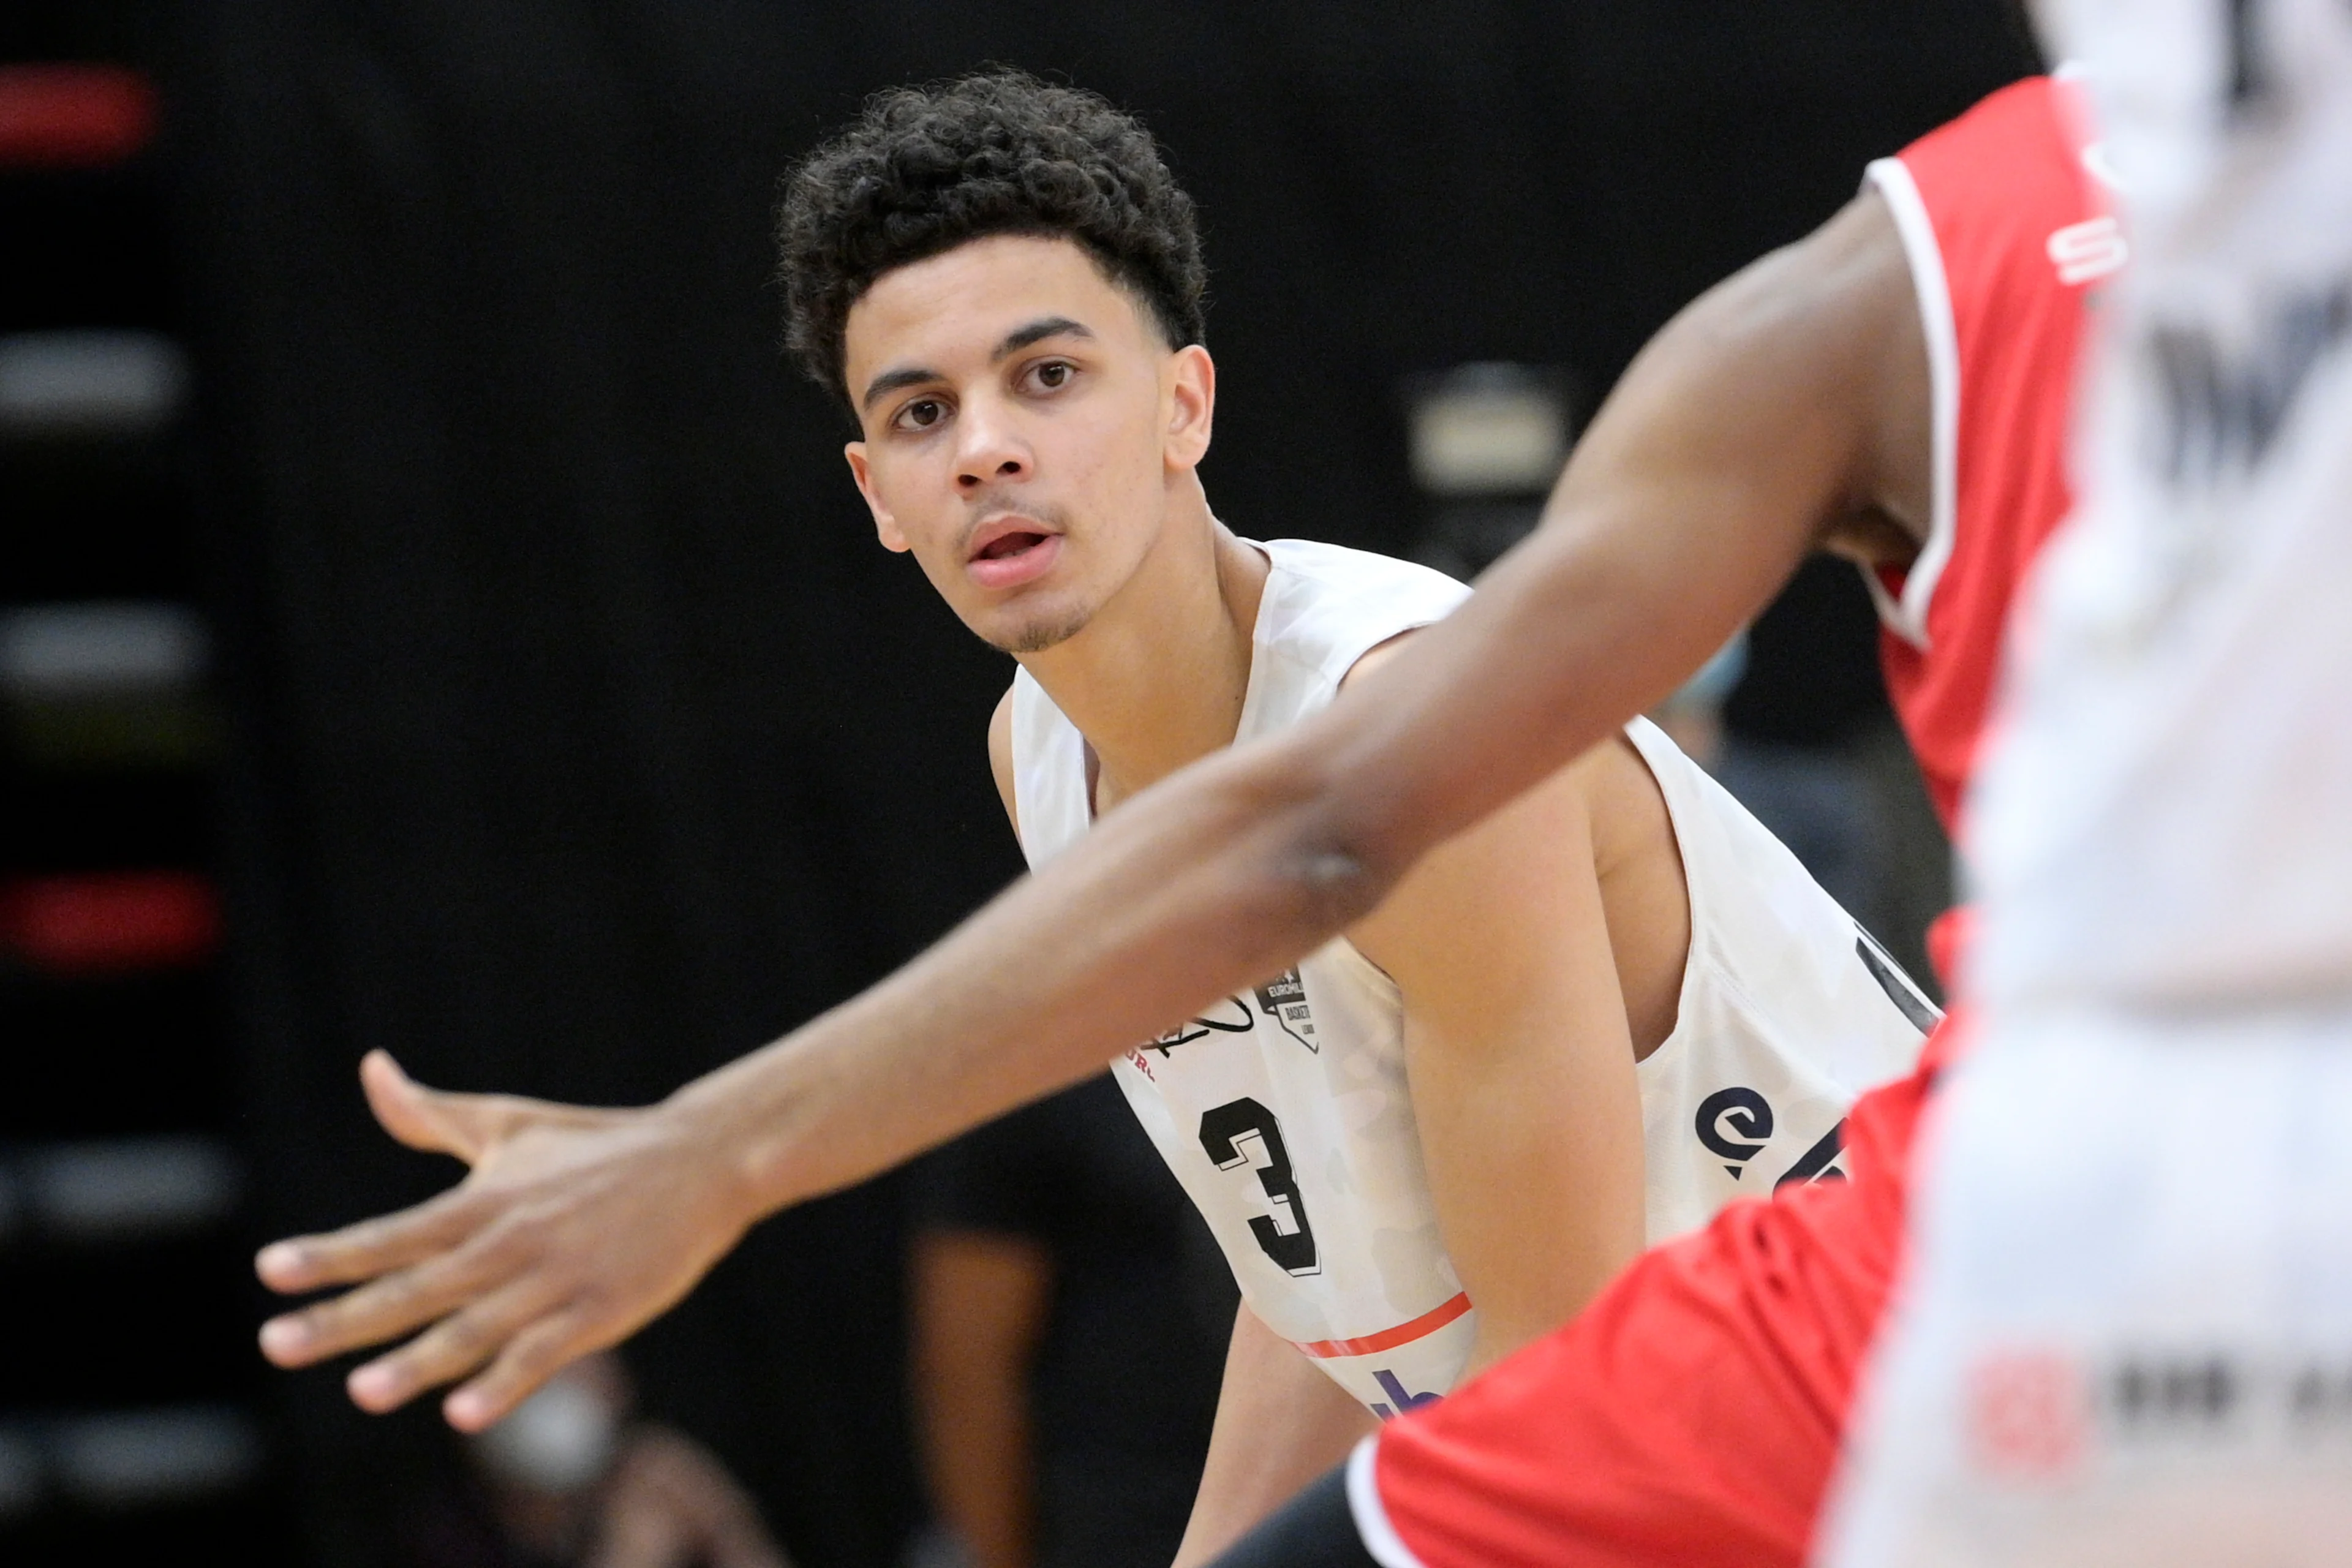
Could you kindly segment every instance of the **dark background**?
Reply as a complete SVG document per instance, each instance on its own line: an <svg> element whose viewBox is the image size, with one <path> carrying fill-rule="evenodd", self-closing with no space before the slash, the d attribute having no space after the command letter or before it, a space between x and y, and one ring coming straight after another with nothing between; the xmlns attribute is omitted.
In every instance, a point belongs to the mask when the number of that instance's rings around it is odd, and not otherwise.
<svg viewBox="0 0 2352 1568"><path fill-rule="evenodd" d="M1314 3L790 5L746 0L217 0L172 8L50 4L0 25L6 58L129 58L161 84L162 140L92 200L110 236L6 281L6 326L110 313L183 335L195 363L195 405L166 498L117 521L110 548L211 617L228 741L184 850L217 869L227 900L226 1030L212 1086L254 1177L236 1246L412 1202L451 1180L453 1167L395 1149L364 1116L352 1069L380 1046L428 1082L599 1102L642 1102L812 1016L905 958L1018 868L981 758L984 721L1011 667L967 637L907 562L878 550L841 462L842 418L782 361L767 226L778 174L873 88L1003 61L1064 76L1144 115L1205 216L1222 404L1209 493L1237 530L1405 552L1423 515L1402 456L1398 385L1406 374L1486 358L1559 365L1601 390L1664 317L1713 280L1820 222L1855 189L1863 167L2032 66L2027 44L1998 0L1622 0L1379 7ZM807 1568L887 1564L919 1509L901 1411L898 1194L888 1179L775 1219L631 1351L649 1399L723 1452ZM268 1378L218 1352L273 1433L269 1506L297 1523L247 1552L353 1565L384 1561L404 1497L441 1441L426 1413L375 1422L341 1403L335 1372ZM1868 645L1852 583L1769 636ZM258 1293L222 1282L213 1319L244 1333ZM167 1037L117 1068L135 1079L196 1048ZM11 597L87 593L61 568ZM106 1353L62 1324L57 1355Z"/></svg>

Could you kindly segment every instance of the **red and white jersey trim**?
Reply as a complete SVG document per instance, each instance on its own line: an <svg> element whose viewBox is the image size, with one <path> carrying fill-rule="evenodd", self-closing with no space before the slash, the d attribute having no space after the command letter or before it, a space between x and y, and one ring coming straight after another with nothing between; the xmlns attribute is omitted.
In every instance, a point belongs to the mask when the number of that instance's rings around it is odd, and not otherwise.
<svg viewBox="0 0 2352 1568"><path fill-rule="evenodd" d="M1407 1547L1391 1524L1380 1496L1375 1469L1378 1434L1360 1439L1347 1461L1346 1489L1349 1510L1366 1551L1381 1568L1425 1568L1421 1560Z"/></svg>
<svg viewBox="0 0 2352 1568"><path fill-rule="evenodd" d="M1448 1326L1474 1310L1466 1292L1460 1292L1430 1312L1380 1332L1358 1338L1293 1343L1303 1354L1315 1359L1335 1359L1375 1354L1412 1343Z"/></svg>
<svg viewBox="0 0 2352 1568"><path fill-rule="evenodd" d="M1929 537L1906 575L1899 598L1888 591L1876 571L1861 573L1885 625L1895 635L1923 650L1928 648L1927 613L1938 581L1953 550L1957 529L1958 450L1961 387L1958 334L1942 255L1927 205L1907 166L1892 156L1866 165L1866 183L1878 190L1894 218L1906 255L1918 303L1930 374L1932 438Z"/></svg>

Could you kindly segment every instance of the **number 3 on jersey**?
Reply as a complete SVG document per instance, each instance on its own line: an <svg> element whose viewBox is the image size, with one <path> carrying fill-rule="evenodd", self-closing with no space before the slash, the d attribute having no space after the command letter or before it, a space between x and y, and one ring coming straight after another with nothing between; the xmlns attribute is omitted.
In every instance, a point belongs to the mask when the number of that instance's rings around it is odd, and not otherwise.
<svg viewBox="0 0 2352 1568"><path fill-rule="evenodd" d="M1220 1170L1253 1169L1275 1213L1270 1216L1254 1216L1247 1222L1260 1247L1272 1260L1293 1276L1318 1273L1318 1248L1276 1116L1256 1100L1244 1098L1212 1109L1202 1117L1198 1135L1208 1157Z"/></svg>

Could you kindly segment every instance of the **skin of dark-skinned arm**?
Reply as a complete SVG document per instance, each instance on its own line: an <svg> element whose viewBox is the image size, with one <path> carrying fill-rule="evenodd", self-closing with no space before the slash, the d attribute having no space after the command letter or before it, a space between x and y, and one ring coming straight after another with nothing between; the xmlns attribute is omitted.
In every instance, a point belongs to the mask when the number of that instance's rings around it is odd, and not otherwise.
<svg viewBox="0 0 2352 1568"><path fill-rule="evenodd" d="M1221 753L1139 794L1042 874L1024 879L897 974L785 1037L638 1111L602 1111L421 1089L379 1056L362 1068L371 1103L394 1137L467 1161L467 1180L416 1209L264 1249L257 1268L276 1289L361 1287L264 1327L265 1352L292 1366L423 1330L417 1338L352 1374L353 1399L379 1410L471 1373L444 1409L467 1430L492 1422L571 1358L615 1342L677 1300L760 1216L872 1174L982 1121L1096 1072L1108 1057L1232 989L1259 982L1369 913L1418 857L1551 773L1676 686L1762 605L1816 544L1897 540L1924 515L1927 375L1908 270L1883 204L1865 195L1807 240L1753 264L1685 310L1641 353L1578 447L1535 534L1496 565L1461 612L1421 636L1374 681L1282 736Z"/></svg>

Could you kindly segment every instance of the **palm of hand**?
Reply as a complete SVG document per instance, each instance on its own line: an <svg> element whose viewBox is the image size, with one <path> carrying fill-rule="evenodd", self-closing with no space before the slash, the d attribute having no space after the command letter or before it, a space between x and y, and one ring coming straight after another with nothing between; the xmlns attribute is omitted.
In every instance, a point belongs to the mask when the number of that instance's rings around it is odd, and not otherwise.
<svg viewBox="0 0 2352 1568"><path fill-rule="evenodd" d="M274 1244L257 1261L265 1283L289 1293L345 1283L358 1288L264 1325L262 1349L279 1365L300 1366L423 1329L413 1340L354 1371L348 1381L353 1401L373 1411L391 1410L428 1388L475 1373L444 1405L451 1423L472 1431L499 1418L567 1363L619 1341L680 1299L740 1237L749 1220L723 1162L660 1109L596 1110L499 1097L441 1094L413 1084L386 1058L371 1057L362 1075L379 1120L402 1142L465 1158L472 1169L458 1186L415 1208L328 1235Z"/></svg>

